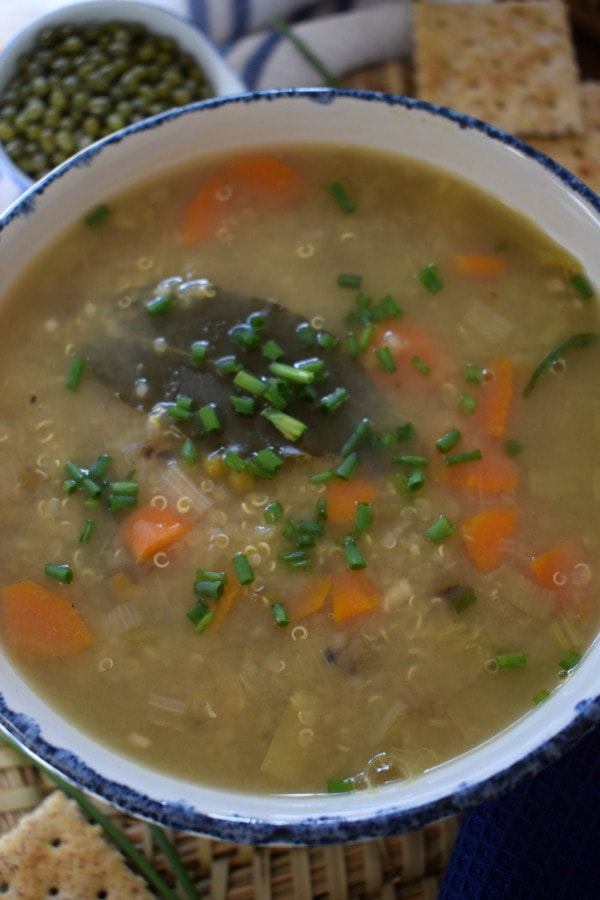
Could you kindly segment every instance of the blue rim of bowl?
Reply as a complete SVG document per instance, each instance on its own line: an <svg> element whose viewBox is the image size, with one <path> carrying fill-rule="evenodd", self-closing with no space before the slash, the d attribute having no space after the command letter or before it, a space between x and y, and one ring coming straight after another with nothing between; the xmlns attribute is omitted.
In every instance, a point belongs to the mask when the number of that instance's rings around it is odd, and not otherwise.
<svg viewBox="0 0 600 900"><path fill-rule="evenodd" d="M382 809L367 814L314 816L289 824L246 816L206 814L183 801L176 802L155 800L131 788L100 775L69 750L49 744L42 736L40 726L30 717L9 708L0 692L0 726L37 760L82 789L100 797L126 813L180 831L201 834L224 841L257 845L275 844L309 846L380 838L420 828L431 822L461 813L516 786L522 778L534 775L561 757L600 722L600 696L579 701L573 709L573 717L567 725L524 757L486 779L472 784L462 783L452 795L407 808L384 805L388 788L381 789ZM571 173L546 155L506 132L468 115L417 99L382 93L350 89L298 88L251 92L203 101L175 109L127 127L106 137L75 155L33 185L11 205L0 219L0 232L17 218L34 210L36 200L57 180L74 168L89 165L108 146L121 142L129 135L156 128L179 117L241 103L274 102L280 99L306 100L329 105L339 98L352 98L368 102L378 102L444 118L463 130L473 130L516 150L540 164L600 213L600 197Z"/></svg>

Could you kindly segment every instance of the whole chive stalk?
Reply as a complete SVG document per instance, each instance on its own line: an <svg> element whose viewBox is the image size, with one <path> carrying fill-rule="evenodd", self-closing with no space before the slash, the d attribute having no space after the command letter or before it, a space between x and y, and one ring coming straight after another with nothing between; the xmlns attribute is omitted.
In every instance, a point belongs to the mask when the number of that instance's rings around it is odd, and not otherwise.
<svg viewBox="0 0 600 900"><path fill-rule="evenodd" d="M499 654L494 657L494 659L499 669L507 669L520 668L526 666L527 658L525 653L521 651L514 652L505 654Z"/></svg>
<svg viewBox="0 0 600 900"><path fill-rule="evenodd" d="M348 566L352 570L366 569L367 565L362 554L353 537L346 537L343 542L343 549Z"/></svg>
<svg viewBox="0 0 600 900"><path fill-rule="evenodd" d="M468 462L482 459L482 451L478 449L474 450L452 455L448 455L444 457L444 462L447 467Z"/></svg>
<svg viewBox="0 0 600 900"><path fill-rule="evenodd" d="M389 374L396 371L397 367L396 363L389 347L385 346L375 348L375 355L383 371L387 374Z"/></svg>
<svg viewBox="0 0 600 900"><path fill-rule="evenodd" d="M418 272L418 279L429 292L434 294L440 291L444 286L436 265L434 262L428 264Z"/></svg>
<svg viewBox="0 0 600 900"><path fill-rule="evenodd" d="M146 310L149 316L158 316L166 314L171 308L174 302L174 298L172 294L165 294L153 298L146 303Z"/></svg>
<svg viewBox="0 0 600 900"><path fill-rule="evenodd" d="M307 426L299 420L279 410L268 407L260 413L290 441L294 442L299 439Z"/></svg>
<svg viewBox="0 0 600 900"><path fill-rule="evenodd" d="M283 513L283 505L278 501L273 501L266 506L265 507L263 513L266 522L273 524L279 521Z"/></svg>
<svg viewBox="0 0 600 900"><path fill-rule="evenodd" d="M255 577L254 573L246 556L244 553L237 553L234 556L232 561L236 575L240 584L244 586L254 581Z"/></svg>
<svg viewBox="0 0 600 900"><path fill-rule="evenodd" d="M275 625L282 627L288 626L290 623L290 618L283 604L275 601L271 606L273 618Z"/></svg>
<svg viewBox="0 0 600 900"><path fill-rule="evenodd" d="M205 361L209 347L209 342L206 340L197 340L192 343L190 350L191 358L194 363L199 364Z"/></svg>
<svg viewBox="0 0 600 900"><path fill-rule="evenodd" d="M284 351L276 341L272 339L268 339L262 346L262 352L264 356L273 362L280 360L285 355Z"/></svg>
<svg viewBox="0 0 600 900"><path fill-rule="evenodd" d="M367 503L358 501L356 505L355 524L355 528L357 532L365 532L370 526L373 519L373 503Z"/></svg>
<svg viewBox="0 0 600 900"><path fill-rule="evenodd" d="M452 449L458 442L461 438L461 433L457 428L453 428L437 439L435 443L438 450L442 453L446 453Z"/></svg>
<svg viewBox="0 0 600 900"><path fill-rule="evenodd" d="M411 363L415 369L423 375L426 376L431 373L431 369L429 365L419 356L416 355L411 358Z"/></svg>
<svg viewBox="0 0 600 900"><path fill-rule="evenodd" d="M64 584L71 584L73 580L73 573L69 564L57 564L47 563L44 568L44 574L48 577L52 578Z"/></svg>
<svg viewBox="0 0 600 900"><path fill-rule="evenodd" d="M94 522L88 519L85 523L81 533L79 537L79 542L83 544L87 544L90 540L94 529Z"/></svg>
<svg viewBox="0 0 600 900"><path fill-rule="evenodd" d="M340 287L356 289L357 290L361 288L363 279L362 275L341 273L337 277L337 283Z"/></svg>
<svg viewBox="0 0 600 900"><path fill-rule="evenodd" d="M209 432L220 431L222 427L214 406L211 404L207 404L207 405L199 409L197 414L200 421L205 432Z"/></svg>
<svg viewBox="0 0 600 900"><path fill-rule="evenodd" d="M350 395L347 389L342 387L338 387L334 391L327 395L322 397L319 404L319 408L322 413L333 414L349 399Z"/></svg>
<svg viewBox="0 0 600 900"><path fill-rule="evenodd" d="M335 471L335 474L339 477L345 480L349 480L351 478L359 464L360 458L356 452L352 452L345 457L345 458Z"/></svg>
<svg viewBox="0 0 600 900"><path fill-rule="evenodd" d="M437 544L442 542L449 538L456 530L454 525L444 515L440 515L438 519L429 527L425 533L426 535L432 542Z"/></svg>
<svg viewBox="0 0 600 900"><path fill-rule="evenodd" d="M329 185L329 192L342 211L349 213L354 212L356 208L354 201L340 182L335 182Z"/></svg>
<svg viewBox="0 0 600 900"><path fill-rule="evenodd" d="M283 17L277 15L271 21L273 28L290 41L299 53L305 60L321 77L326 85L332 87L339 87L339 82L332 73L328 70L324 64L313 52L308 46L289 26Z"/></svg>
<svg viewBox="0 0 600 900"><path fill-rule="evenodd" d="M191 439L187 438L183 442L180 453L181 459L185 462L191 465L196 464L198 457L197 449L194 443Z"/></svg>
<svg viewBox="0 0 600 900"><path fill-rule="evenodd" d="M67 389L74 391L77 390L81 382L86 367L87 361L85 357L77 353L73 353L71 359L65 385Z"/></svg>

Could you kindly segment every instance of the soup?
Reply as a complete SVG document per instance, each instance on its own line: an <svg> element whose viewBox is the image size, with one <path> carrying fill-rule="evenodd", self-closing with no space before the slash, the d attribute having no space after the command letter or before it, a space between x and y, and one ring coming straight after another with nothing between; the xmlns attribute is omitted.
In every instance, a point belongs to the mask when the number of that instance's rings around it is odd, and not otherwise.
<svg viewBox="0 0 600 900"><path fill-rule="evenodd" d="M98 205L38 257L5 300L0 338L0 397L2 639L30 684L79 728L142 764L199 782L264 792L335 792L376 787L413 776L469 750L546 701L570 674L597 631L600 473L595 454L600 428L595 386L600 378L599 331L593 288L577 261L521 217L466 184L411 160L341 148L305 146L202 161Z"/></svg>

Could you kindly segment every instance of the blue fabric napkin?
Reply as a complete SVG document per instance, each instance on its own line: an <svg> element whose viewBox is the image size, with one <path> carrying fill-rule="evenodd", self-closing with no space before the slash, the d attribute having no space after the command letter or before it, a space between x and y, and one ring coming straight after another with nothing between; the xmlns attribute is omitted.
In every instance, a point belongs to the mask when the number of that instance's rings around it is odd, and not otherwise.
<svg viewBox="0 0 600 900"><path fill-rule="evenodd" d="M561 759L533 777L527 778L507 794L473 809L465 815L443 882L438 900L599 900L600 891L600 728L597 727Z"/></svg>

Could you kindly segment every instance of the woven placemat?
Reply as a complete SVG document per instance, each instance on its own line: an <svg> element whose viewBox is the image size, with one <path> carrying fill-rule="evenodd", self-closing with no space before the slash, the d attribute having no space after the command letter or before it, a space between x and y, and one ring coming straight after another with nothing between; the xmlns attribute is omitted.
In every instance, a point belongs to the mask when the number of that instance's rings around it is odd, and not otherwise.
<svg viewBox="0 0 600 900"><path fill-rule="evenodd" d="M451 818L399 836L342 846L303 848L263 848L227 843L177 832L168 833L200 895L215 900L261 900L326 898L333 900L372 898L411 900L435 900L458 830L459 819ZM0 835L14 827L22 816L36 807L54 787L37 769L27 764L10 748L0 746ZM169 866L145 823L104 805L102 809L168 881L174 882Z"/></svg>

